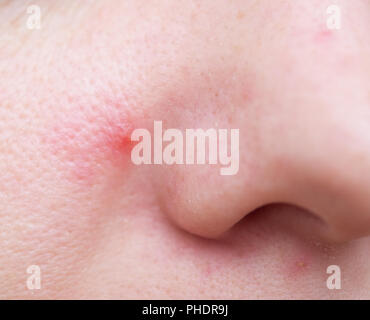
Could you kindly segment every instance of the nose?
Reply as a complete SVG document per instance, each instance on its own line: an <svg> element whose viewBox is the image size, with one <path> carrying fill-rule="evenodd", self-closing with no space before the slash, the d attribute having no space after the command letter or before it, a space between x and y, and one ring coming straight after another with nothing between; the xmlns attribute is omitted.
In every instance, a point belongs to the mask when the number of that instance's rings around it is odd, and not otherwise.
<svg viewBox="0 0 370 320"><path fill-rule="evenodd" d="M293 116L294 122L286 123L287 130L276 129L264 143L269 146L253 157L249 155L251 150L242 142L243 138L248 137L248 132L241 132L240 143L241 160L239 173L235 176L220 176L210 172L208 167L194 167L187 172L182 171L184 167L176 167L177 172L172 174L171 187L166 190L164 209L176 224L187 231L205 237L217 237L230 229L255 209L271 204L282 203L301 208L320 220L320 223L303 225L312 235L321 237L328 241L341 242L370 235L370 133L370 114L368 120L363 117L336 117L332 114L314 113L318 116L301 119L297 116ZM175 181L180 176L181 184Z"/></svg>

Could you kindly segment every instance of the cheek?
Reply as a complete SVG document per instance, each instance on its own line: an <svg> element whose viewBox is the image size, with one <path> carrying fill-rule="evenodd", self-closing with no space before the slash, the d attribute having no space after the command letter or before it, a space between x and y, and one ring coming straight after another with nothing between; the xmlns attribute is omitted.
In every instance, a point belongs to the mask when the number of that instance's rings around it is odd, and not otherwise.
<svg viewBox="0 0 370 320"><path fill-rule="evenodd" d="M56 118L54 122L50 124L43 134L43 140L48 153L58 161L58 166L62 173L63 177L74 183L92 184L106 168L112 167L124 171L129 165L130 153L132 146L130 136L134 126L132 118L126 105L119 103L115 104L106 104L91 106L77 106L73 112L70 110Z"/></svg>

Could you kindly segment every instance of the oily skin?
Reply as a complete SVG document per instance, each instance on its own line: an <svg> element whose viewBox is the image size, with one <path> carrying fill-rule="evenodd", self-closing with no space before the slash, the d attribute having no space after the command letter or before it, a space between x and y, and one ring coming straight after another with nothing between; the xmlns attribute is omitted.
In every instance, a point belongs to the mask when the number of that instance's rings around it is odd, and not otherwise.
<svg viewBox="0 0 370 320"><path fill-rule="evenodd" d="M1 29L0 73L3 85L0 94L0 244L0 297L4 299L25 298L204 298L262 298L369 299L370 275L369 160L370 130L369 57L370 3L362 0L337 2L345 12L343 28L337 33L325 31L325 10L331 1L282 1L271 6L271 1L133 1L110 0L84 6L73 1L38 1L43 11L41 30L26 29L26 2L3 2L0 7ZM135 128L152 128L153 120L162 120L167 128L240 128L240 170L237 176L221 177L217 166L134 166L130 161L130 132ZM342 290L326 289L326 268L334 263L342 269ZM27 267L35 264L42 268L42 289L33 291L26 288Z"/></svg>

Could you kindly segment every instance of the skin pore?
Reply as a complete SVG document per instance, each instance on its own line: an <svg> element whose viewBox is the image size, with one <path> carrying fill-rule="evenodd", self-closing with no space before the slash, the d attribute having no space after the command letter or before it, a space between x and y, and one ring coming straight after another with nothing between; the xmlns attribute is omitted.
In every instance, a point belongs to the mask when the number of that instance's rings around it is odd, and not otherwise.
<svg viewBox="0 0 370 320"><path fill-rule="evenodd" d="M323 299L370 298L370 72L370 2L365 0L335 1L342 11L342 29L327 31L325 11L332 1L207 0L41 1L3 1L0 5L0 71L2 82L0 93L0 299L76 298L151 299L174 298L214 299L287 298ZM137 166L130 161L131 133L136 128L152 129L154 119L162 121L166 128L240 128L240 167L236 176L220 176L218 165L159 165ZM342 276L342 290L329 290L326 285L329 265L339 265ZM41 270L41 290L27 289L27 267L37 264ZM41 7L41 29L27 29L27 7L32 4Z"/></svg>

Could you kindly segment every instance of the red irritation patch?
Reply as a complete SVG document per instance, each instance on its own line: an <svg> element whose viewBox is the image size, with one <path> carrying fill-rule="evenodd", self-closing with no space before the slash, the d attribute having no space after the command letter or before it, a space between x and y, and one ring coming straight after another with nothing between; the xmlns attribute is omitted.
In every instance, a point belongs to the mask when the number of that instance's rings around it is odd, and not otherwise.
<svg viewBox="0 0 370 320"><path fill-rule="evenodd" d="M319 44L324 44L329 42L333 40L334 36L334 34L332 30L328 29L323 29L321 30L315 34L314 39L315 42Z"/></svg>
<svg viewBox="0 0 370 320"><path fill-rule="evenodd" d="M100 105L86 106L78 107L77 110L71 109L67 112L63 113L47 131L45 135L44 140L50 153L58 159L61 164L62 170L66 177L73 182L92 184L95 179L103 170L109 166L113 166L120 169L124 169L129 165L131 148L133 147L130 136L133 129L132 117L128 114L126 106L107 102Z"/></svg>

